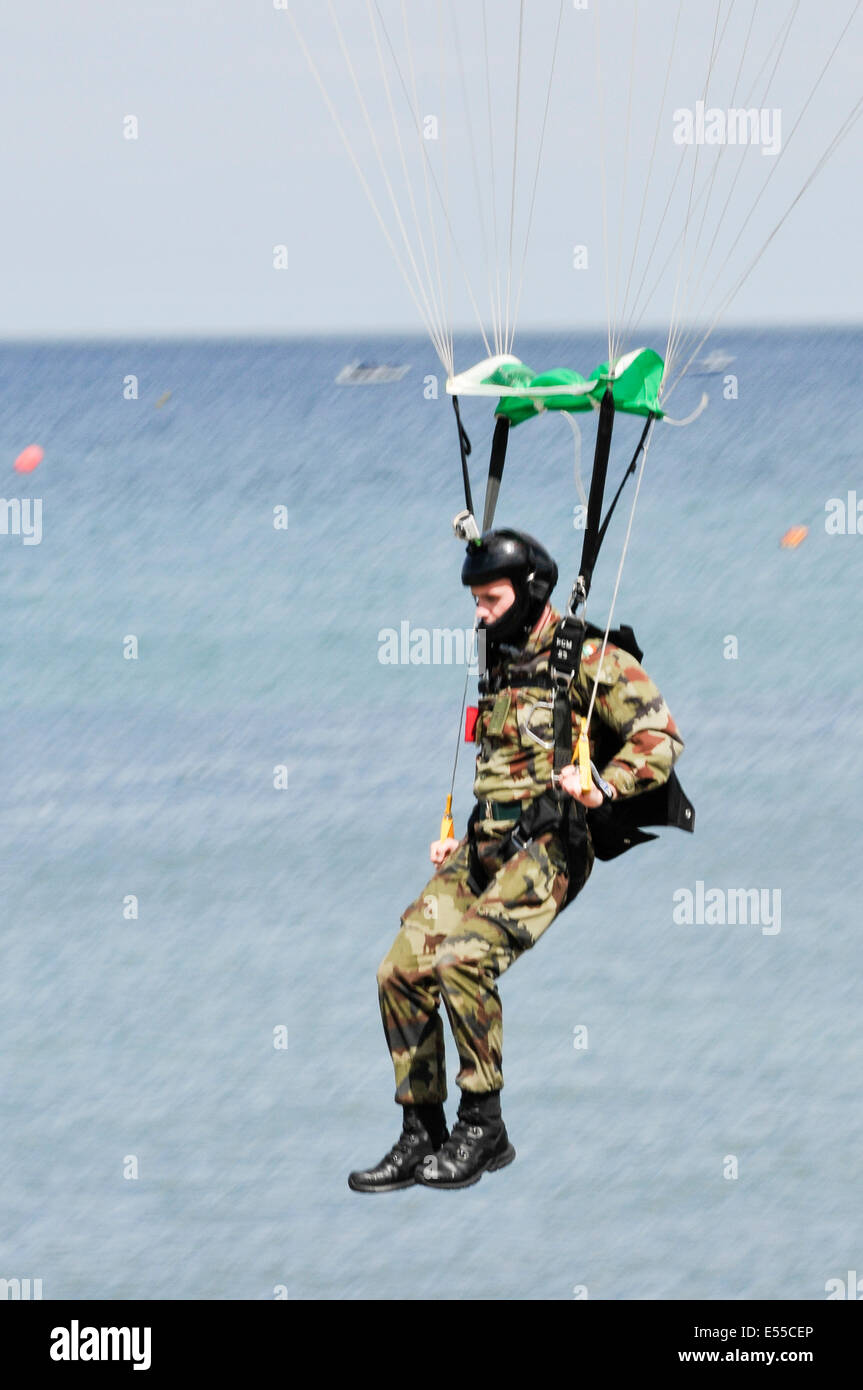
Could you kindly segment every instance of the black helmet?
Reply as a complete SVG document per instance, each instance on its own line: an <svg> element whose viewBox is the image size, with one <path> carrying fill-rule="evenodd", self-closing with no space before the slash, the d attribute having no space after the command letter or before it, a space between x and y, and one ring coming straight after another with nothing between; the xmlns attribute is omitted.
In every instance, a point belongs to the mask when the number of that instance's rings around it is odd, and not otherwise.
<svg viewBox="0 0 863 1390"><path fill-rule="evenodd" d="M557 564L543 547L527 533L509 529L489 531L467 545L467 557L462 568L462 583L466 586L478 586L501 579L509 579L514 587L515 601L503 615L490 625L480 624L492 644L503 642L516 646L525 640L543 611L558 578Z"/></svg>

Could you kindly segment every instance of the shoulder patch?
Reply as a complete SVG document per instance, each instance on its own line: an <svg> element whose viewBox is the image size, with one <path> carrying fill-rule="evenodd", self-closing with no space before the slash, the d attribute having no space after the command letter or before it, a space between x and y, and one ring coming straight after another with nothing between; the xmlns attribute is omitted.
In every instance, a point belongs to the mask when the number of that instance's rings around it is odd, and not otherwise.
<svg viewBox="0 0 863 1390"><path fill-rule="evenodd" d="M598 649L598 644L593 641L584 642L583 649L583 655L586 659L590 659Z"/></svg>

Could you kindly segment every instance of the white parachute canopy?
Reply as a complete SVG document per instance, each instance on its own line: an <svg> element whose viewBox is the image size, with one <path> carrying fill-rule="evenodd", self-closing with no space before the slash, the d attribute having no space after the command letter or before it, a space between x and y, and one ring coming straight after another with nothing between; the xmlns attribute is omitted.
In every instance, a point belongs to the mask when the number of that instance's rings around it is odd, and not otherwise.
<svg viewBox="0 0 863 1390"><path fill-rule="evenodd" d="M531 267L557 265L553 309L576 329L595 321L602 301L610 363L647 341L664 359L663 404L702 351L710 335L813 180L854 127L863 108L858 69L837 60L861 40L860 0L839 0L827 10L819 0L722 0L684 7L682 0L596 0L528 6L524 0L444 0L422 7L394 0L301 5L283 0L301 48L416 308L449 378L455 377L454 330L472 322L481 335L486 358L512 357L522 310L549 312L536 298Z"/></svg>

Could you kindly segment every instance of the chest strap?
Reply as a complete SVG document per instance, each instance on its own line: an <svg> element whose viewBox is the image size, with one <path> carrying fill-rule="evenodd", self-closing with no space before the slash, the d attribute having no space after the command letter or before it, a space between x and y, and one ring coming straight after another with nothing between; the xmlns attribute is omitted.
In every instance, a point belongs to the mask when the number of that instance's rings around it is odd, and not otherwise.
<svg viewBox="0 0 863 1390"><path fill-rule="evenodd" d="M553 693L554 771L558 772L572 761L572 709L570 695L580 669L582 649L586 633L586 623L581 619L568 615L563 618L556 628L552 642L549 665Z"/></svg>

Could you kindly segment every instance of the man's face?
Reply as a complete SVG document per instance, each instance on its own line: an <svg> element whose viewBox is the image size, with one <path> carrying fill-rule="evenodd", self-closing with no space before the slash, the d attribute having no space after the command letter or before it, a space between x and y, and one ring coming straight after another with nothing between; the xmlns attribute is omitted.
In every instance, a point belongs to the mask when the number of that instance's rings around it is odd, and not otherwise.
<svg viewBox="0 0 863 1390"><path fill-rule="evenodd" d="M480 585L472 585L471 590L476 602L478 620L488 626L497 620L511 607L515 600L515 592L512 582L507 578Z"/></svg>

